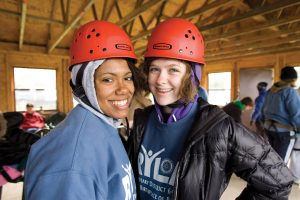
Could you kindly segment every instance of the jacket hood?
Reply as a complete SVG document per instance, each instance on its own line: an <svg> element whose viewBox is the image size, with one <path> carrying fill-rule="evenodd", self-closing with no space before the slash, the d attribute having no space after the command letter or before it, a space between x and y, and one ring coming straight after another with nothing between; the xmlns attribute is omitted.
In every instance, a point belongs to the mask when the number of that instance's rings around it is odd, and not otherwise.
<svg viewBox="0 0 300 200"><path fill-rule="evenodd" d="M271 92L274 93L275 93L283 89L288 87L292 87L291 83L289 83L282 81L281 81L274 83L274 84L270 89Z"/></svg>

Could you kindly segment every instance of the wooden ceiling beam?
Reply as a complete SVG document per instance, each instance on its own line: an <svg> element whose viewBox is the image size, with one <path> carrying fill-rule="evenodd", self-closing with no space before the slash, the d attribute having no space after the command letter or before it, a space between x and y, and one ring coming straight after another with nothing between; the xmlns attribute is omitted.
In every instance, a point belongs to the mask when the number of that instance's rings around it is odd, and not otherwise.
<svg viewBox="0 0 300 200"><path fill-rule="evenodd" d="M163 17L163 13L166 3L166 1L164 1L161 6L160 9L159 13L156 19L158 19L156 21L156 25L160 22L162 15Z"/></svg>
<svg viewBox="0 0 300 200"><path fill-rule="evenodd" d="M72 21L68 24L64 30L60 35L50 46L48 50L48 53L51 53L53 50L60 42L65 36L77 23L83 16L88 9L94 4L94 0L88 0L82 10L80 10Z"/></svg>
<svg viewBox="0 0 300 200"><path fill-rule="evenodd" d="M240 40L236 40L233 42L222 43L221 47L217 47L211 46L213 47L208 46L205 51L205 52L209 54L215 51L222 51L223 49L230 48L237 48L244 45L251 44L256 43L254 42L259 42L267 40L271 40L275 38L282 37L284 35L286 35L286 37L290 37L290 35L300 34L300 28L296 29L295 29L292 31L284 30L280 32L275 32L277 33L263 35L245 39L246 38L241 38ZM216 42L221 42L219 41L218 41Z"/></svg>
<svg viewBox="0 0 300 200"><path fill-rule="evenodd" d="M162 2L167 1L165 0L152 0L142 5L138 8L134 10L134 11L123 17L123 19L122 19L116 23L117 25L122 26L127 24L132 21L135 17L139 15L146 10L155 5Z"/></svg>
<svg viewBox="0 0 300 200"><path fill-rule="evenodd" d="M228 4L231 4L236 2L238 0L218 0L220 1L215 1L212 3L206 4L206 5L199 8L188 13L184 14L183 14L178 18L183 18L188 20L193 18L203 13L213 9L217 9Z"/></svg>
<svg viewBox="0 0 300 200"><path fill-rule="evenodd" d="M107 7L107 2L109 1L103 1L103 5L102 14L100 19L102 19L103 20L105 16L105 12Z"/></svg>
<svg viewBox="0 0 300 200"><path fill-rule="evenodd" d="M50 19L53 19L55 11L56 1L57 0L52 0L51 4L51 8ZM52 25L50 22L48 25L48 33L47 38L48 36L47 41L48 41L47 45L49 45L49 41L51 40L52 26Z"/></svg>
<svg viewBox="0 0 300 200"><path fill-rule="evenodd" d="M251 33L268 28L274 26L279 26L285 24L296 22L300 21L300 18L297 16L292 16L294 17L290 17L283 19L277 19L269 20L268 22L264 24L260 24L256 26L245 28L242 30L237 30L229 32L222 34L218 34L211 36L209 36L205 37L205 42L208 43L214 41L225 39L247 34Z"/></svg>
<svg viewBox="0 0 300 200"><path fill-rule="evenodd" d="M224 55L237 52L240 52L252 50L254 51L258 49L269 47L273 47L275 48L280 45L285 44L292 43L290 42L300 41L300 37L299 34L293 34L295 35L284 38L278 38L277 40L273 41L266 40L262 42L263 41L259 41L255 43L247 44L232 48L230 48L222 49L214 53L215 52L209 51L205 51L206 55L213 56L217 56Z"/></svg>
<svg viewBox="0 0 300 200"><path fill-rule="evenodd" d="M300 4L300 1L298 0L289 0L285 1L279 1L276 3L269 5L271 6L259 7L241 15L233 16L235 17L228 18L222 21L218 22L205 26L200 27L201 32L202 31L211 30L211 29L220 27L231 23L235 23L255 16L261 15L272 12L278 10L295 5Z"/></svg>
<svg viewBox="0 0 300 200"><path fill-rule="evenodd" d="M23 46L24 35L25 27L26 20L27 10L27 0L23 0L22 3L22 10L21 14L20 27L19 42L19 50L21 50Z"/></svg>
<svg viewBox="0 0 300 200"><path fill-rule="evenodd" d="M106 12L104 11L106 10L102 11L107 14L104 15L104 18L101 19L106 20L108 20L109 16L110 16L115 5L115 1L112 1L114 2L110 5L109 10L108 8Z"/></svg>
<svg viewBox="0 0 300 200"><path fill-rule="evenodd" d="M65 23L67 24L69 22L70 8L70 1L72 0L67 0L66 10L66 14Z"/></svg>
<svg viewBox="0 0 300 200"><path fill-rule="evenodd" d="M216 1L212 3L208 4L203 7L197 9L191 12L184 14L178 17L182 18L189 19L190 19L207 11L212 9L216 9L229 3L232 3L236 1L237 0L230 0L232 1L224 0L219 0L221 1ZM154 28L150 29L149 30L140 32L138 35L131 37L132 41L135 41L148 35L152 32Z"/></svg>
<svg viewBox="0 0 300 200"><path fill-rule="evenodd" d="M246 57L260 55L272 54L279 53L283 53L293 51L299 51L300 49L300 42L297 42L293 44L285 44L284 46L273 48L275 47L264 48L253 51L248 51L240 52L235 54L231 54L216 56L208 56L208 54L205 58L206 62L213 61L218 61L232 59L240 59Z"/></svg>
<svg viewBox="0 0 300 200"><path fill-rule="evenodd" d="M99 19L97 14L97 10L95 4L93 4L92 7L93 16L95 20L98 20Z"/></svg>
<svg viewBox="0 0 300 200"><path fill-rule="evenodd" d="M115 4L117 12L119 19L120 19L124 18L122 16L121 9L120 8L117 0L115 0Z"/></svg>
<svg viewBox="0 0 300 200"><path fill-rule="evenodd" d="M64 25L64 22L62 21L57 20L53 20L43 17L41 17L30 15L27 14L26 17L28 19L39 21L45 23L53 24L57 24ZM22 14L21 14L17 12L5 10L0 8L0 13L8 14L9 15L14 16L21 17Z"/></svg>
<svg viewBox="0 0 300 200"><path fill-rule="evenodd" d="M241 10L242 7L244 11L245 10L247 10L243 12L250 12L248 11L253 9L251 7L247 2L241 1L240 1L238 5L235 7L240 10ZM253 19L259 22L266 22L268 19L263 15L256 15L258 16L254 16ZM278 27L270 27L270 29L275 31L279 31ZM265 2L263 2L259 5L256 6L264 7L263 6Z"/></svg>
<svg viewBox="0 0 300 200"><path fill-rule="evenodd" d="M66 11L64 3L64 0L60 0L60 6L63 19L64 23L67 24L66 17Z"/></svg>

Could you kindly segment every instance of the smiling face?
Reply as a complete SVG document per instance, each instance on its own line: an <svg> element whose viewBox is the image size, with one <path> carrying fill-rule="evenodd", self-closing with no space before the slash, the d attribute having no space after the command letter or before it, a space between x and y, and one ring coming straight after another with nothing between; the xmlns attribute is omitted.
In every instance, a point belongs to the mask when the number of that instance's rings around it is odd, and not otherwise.
<svg viewBox="0 0 300 200"><path fill-rule="evenodd" d="M113 58L115 59L107 59L95 72L95 84L96 92L98 103L102 111L107 115L111 117L116 119L125 118L129 111L129 106L133 96L134 92L134 85L133 81L132 74L125 59Z"/></svg>
<svg viewBox="0 0 300 200"><path fill-rule="evenodd" d="M186 71L187 66L182 62L178 60L174 59L157 59L152 61L149 67L148 80L149 88L154 96L156 100L159 105L164 106L176 102L180 97L179 95L181 87Z"/></svg>

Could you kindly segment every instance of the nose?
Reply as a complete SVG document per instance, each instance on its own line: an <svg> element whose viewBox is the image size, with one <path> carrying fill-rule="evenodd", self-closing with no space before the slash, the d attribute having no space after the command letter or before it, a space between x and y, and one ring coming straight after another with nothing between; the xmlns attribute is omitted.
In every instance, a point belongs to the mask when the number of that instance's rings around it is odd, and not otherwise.
<svg viewBox="0 0 300 200"><path fill-rule="evenodd" d="M156 82L159 84L163 84L167 82L167 73L164 71L159 71L161 72L157 74L157 78Z"/></svg>
<svg viewBox="0 0 300 200"><path fill-rule="evenodd" d="M115 91L117 95L123 95L127 94L129 90L127 84L122 80L120 80L117 82L116 91Z"/></svg>

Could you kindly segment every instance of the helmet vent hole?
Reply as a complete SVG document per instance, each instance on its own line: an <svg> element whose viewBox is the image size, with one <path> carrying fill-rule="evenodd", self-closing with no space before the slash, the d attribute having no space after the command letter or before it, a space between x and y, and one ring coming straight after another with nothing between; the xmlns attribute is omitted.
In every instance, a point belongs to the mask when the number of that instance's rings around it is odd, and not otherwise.
<svg viewBox="0 0 300 200"><path fill-rule="evenodd" d="M195 40L195 36L192 36L192 39Z"/></svg>
<svg viewBox="0 0 300 200"><path fill-rule="evenodd" d="M95 32L95 29L92 29L92 32Z"/></svg>
<svg viewBox="0 0 300 200"><path fill-rule="evenodd" d="M189 37L188 34L185 34L185 38L188 38Z"/></svg>
<svg viewBox="0 0 300 200"><path fill-rule="evenodd" d="M193 53L193 51L188 52L190 53L191 56Z"/></svg>
<svg viewBox="0 0 300 200"><path fill-rule="evenodd" d="M183 51L183 49L179 49L179 52L182 53Z"/></svg>
<svg viewBox="0 0 300 200"><path fill-rule="evenodd" d="M91 36L92 35L87 35L87 39L89 39Z"/></svg>
<svg viewBox="0 0 300 200"><path fill-rule="evenodd" d="M185 48L188 49L187 45Z"/></svg>
<svg viewBox="0 0 300 200"><path fill-rule="evenodd" d="M107 51L107 48L103 48L102 50L103 52Z"/></svg>
<svg viewBox="0 0 300 200"><path fill-rule="evenodd" d="M99 37L100 35L100 33L96 33L96 37Z"/></svg>
<svg viewBox="0 0 300 200"><path fill-rule="evenodd" d="M192 31L190 30L187 31L190 33L192 33Z"/></svg>
<svg viewBox="0 0 300 200"><path fill-rule="evenodd" d="M90 50L89 53L92 54L93 54L93 50Z"/></svg>

